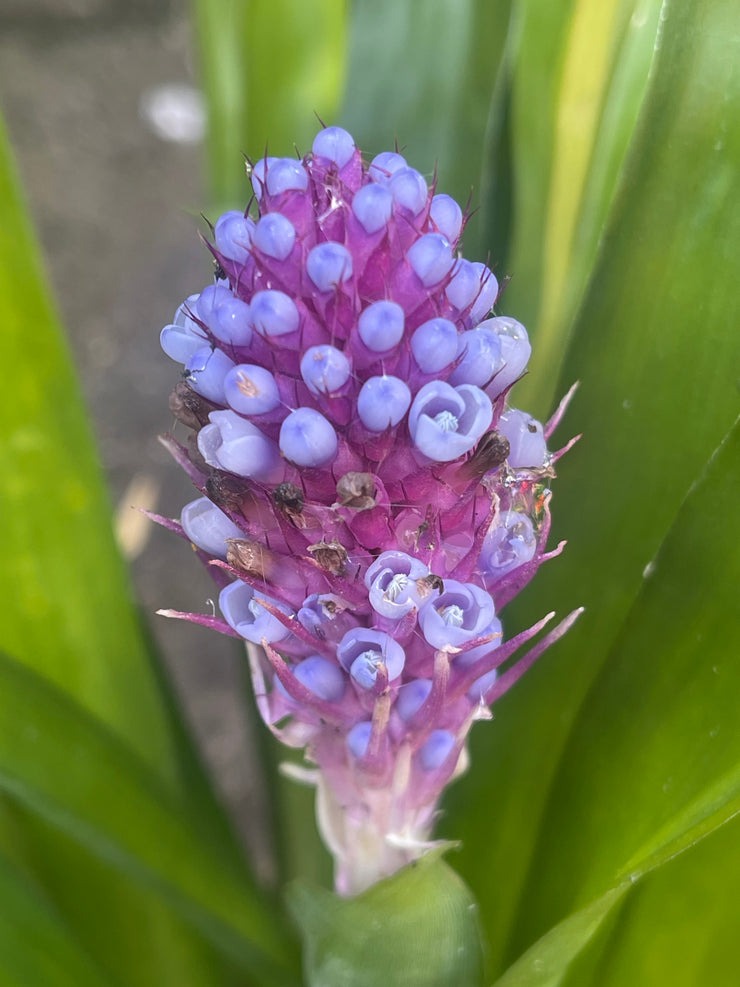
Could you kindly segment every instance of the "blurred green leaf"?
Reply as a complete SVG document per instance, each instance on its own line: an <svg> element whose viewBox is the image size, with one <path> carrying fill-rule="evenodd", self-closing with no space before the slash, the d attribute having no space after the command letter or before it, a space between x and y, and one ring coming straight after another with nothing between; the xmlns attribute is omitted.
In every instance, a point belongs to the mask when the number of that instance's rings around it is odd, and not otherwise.
<svg viewBox="0 0 740 987"><path fill-rule="evenodd" d="M141 760L63 694L14 662L0 658L0 790L71 837L103 861L151 889L214 944L241 965L259 984L290 983L291 940L289 931L270 902L233 869L230 856L204 844L198 831L189 824L184 805L173 799Z"/></svg>
<svg viewBox="0 0 740 987"><path fill-rule="evenodd" d="M706 984L715 987L734 987L737 983L737 889L740 882L740 818L736 818L693 849L648 875L629 894L614 923L606 923L591 952L576 963L563 982L564 987L582 987L587 982L601 987L651 987L668 983L673 987L694 987ZM586 961L591 965L587 975L585 967Z"/></svg>
<svg viewBox="0 0 740 987"><path fill-rule="evenodd" d="M101 987L110 983L86 956L38 888L33 887L21 872L0 856L0 980L4 987Z"/></svg>
<svg viewBox="0 0 740 987"><path fill-rule="evenodd" d="M481 903L497 970L566 914L573 901L537 906L548 897L532 864L532 847L541 832L551 855L584 820L568 811L567 825L544 813L549 794L558 803L557 773L578 709L621 632L626 642L637 629L629 612L644 583L643 570L655 557L691 486L728 430L737 414L736 330L740 317L736 272L740 265L740 201L732 193L740 161L740 135L733 121L740 90L739 56L734 4L726 0L666 5L660 50L641 119L565 365L560 387L578 378L583 382L568 418L569 431L586 431L584 439L563 462L554 500L555 533L570 538L565 556L548 564L506 618L510 633L522 619L554 606L565 611L581 603L588 608L580 623L497 708L494 724L474 732L472 760L478 771L451 791L445 832L465 840L457 862ZM658 731L664 714L661 674L670 680L670 652L643 652L643 667L632 688L635 696L655 674L651 715ZM604 786L623 769L614 760L614 736L595 738L590 758L601 757ZM693 600L697 581L689 556L677 554L676 593ZM704 724L693 716L683 723L682 751L694 740L703 750ZM717 662L717 656L695 642L696 676ZM681 776L670 749L660 752L665 778ZM732 538L737 515L728 507L719 538ZM656 594L667 572L658 568L649 589ZM706 552L722 547L709 528ZM621 700L627 726L633 699ZM708 702L715 693L703 677ZM568 762L582 754L569 746Z"/></svg>
<svg viewBox="0 0 740 987"><path fill-rule="evenodd" d="M0 434L0 539L3 549L0 559L0 646L43 674L112 726L154 767L174 779L175 769L173 743L123 567L111 532L110 509L80 391L50 297L4 133L0 130L0 197L4 210L0 233L0 290L3 300L5 355L13 369L1 388L3 430Z"/></svg>
<svg viewBox="0 0 740 987"><path fill-rule="evenodd" d="M183 784L192 797L187 808L208 834L228 846L230 842L180 723L154 668L148 643L137 618L111 528L110 509L78 385L45 278L4 131L0 129L0 197L4 209L0 235L0 278L7 357L13 369L2 387L0 533L3 549L0 559L0 646L53 682L107 724L173 787ZM187 970L191 984L210 984L214 969L210 952L170 913L137 889L28 816L2 805L2 844L40 881L64 918L99 962L142 985L177 983L178 971ZM8 716L18 717L21 711L10 708ZM204 974L205 952L211 973Z"/></svg>
<svg viewBox="0 0 740 987"><path fill-rule="evenodd" d="M202 84L207 98L209 117L208 158L213 199L219 208L244 208L252 192L244 173L244 154L255 160L267 153L280 156L294 154L296 146L302 154L309 150L317 128L316 115L331 124L339 102L344 75L346 16L347 0L316 0L310 4L296 0L195 0L194 9Z"/></svg>
<svg viewBox="0 0 740 987"><path fill-rule="evenodd" d="M473 207L481 205L490 154L483 137L498 125L500 66L509 27L510 0L460 0L453 5L445 0L409 0L403 4L389 0L356 0L352 5L348 75L341 120L369 156L390 148L395 137L411 165L429 176L437 163L438 188L465 203L472 194ZM474 216L465 238L469 257L482 237L480 219Z"/></svg>
<svg viewBox="0 0 740 987"><path fill-rule="evenodd" d="M291 906L304 940L304 970L308 987L386 987L390 984L402 984L407 987L480 987L482 980L482 953L477 907L469 890L456 874L434 852L352 899L343 899L322 889L296 883L290 890Z"/></svg>

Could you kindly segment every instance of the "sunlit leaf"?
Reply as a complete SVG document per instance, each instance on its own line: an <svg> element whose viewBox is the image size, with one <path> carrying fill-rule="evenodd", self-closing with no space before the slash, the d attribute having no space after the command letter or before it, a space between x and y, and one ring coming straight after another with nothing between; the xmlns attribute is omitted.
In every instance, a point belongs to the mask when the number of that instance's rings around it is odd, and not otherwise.
<svg viewBox="0 0 740 987"><path fill-rule="evenodd" d="M559 841L582 825L584 809L558 823L543 814L551 791L554 805L561 799L554 779L578 709L620 633L626 645L638 628L628 614L644 584L643 574L678 515L688 489L731 426L737 412L736 373L732 370L740 312L735 275L740 263L740 202L731 193L740 162L740 140L732 112L740 90L737 35L727 26L734 21L734 5L727 0L668 5L662 27L661 48L639 128L560 382L583 381L568 419L569 432L585 431L585 438L561 464L554 502L556 533L570 538L565 557L549 564L508 618L508 626L552 606L564 611L583 603L588 611L569 635L497 708L494 723L474 733L472 776L452 790L446 832L465 839L459 865L481 903L496 965L513 960L533 939L567 914L567 904L538 909L536 900L545 894L532 864L532 844L541 830L551 854L560 854ZM631 689L638 697L649 673L656 674L652 713L654 729L660 732L664 710L659 676L670 677L673 641L668 634L663 649L653 622L651 648ZM710 705L717 693L710 669L718 659L697 643L694 688L706 687L705 702ZM615 766L613 734L603 741L596 735L588 758L601 758L602 783L608 787ZM678 546L675 577L688 600L696 589L697 572ZM735 530L732 509L727 508L719 541L706 532L706 551L720 551ZM682 749L703 738L704 723L693 717L683 723ZM675 778L674 754L666 746L653 770ZM610 698L628 725L631 697ZM656 570L650 591L656 593L665 574ZM597 852L607 858L607 833ZM569 875L565 885L580 894Z"/></svg>
<svg viewBox="0 0 740 987"><path fill-rule="evenodd" d="M573 318L595 258L595 253L642 100L652 59L661 0L613 0L595 5L589 0L520 0L512 41L511 118L513 239L505 267L513 279L502 301L503 309L526 323L536 340L536 358L518 394L524 406L542 414L549 409Z"/></svg>

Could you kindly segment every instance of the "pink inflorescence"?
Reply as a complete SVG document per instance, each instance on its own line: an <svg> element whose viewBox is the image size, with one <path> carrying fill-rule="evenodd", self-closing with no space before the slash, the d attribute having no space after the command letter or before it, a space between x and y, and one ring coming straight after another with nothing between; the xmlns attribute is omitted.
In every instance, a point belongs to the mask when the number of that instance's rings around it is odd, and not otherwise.
<svg viewBox="0 0 740 987"><path fill-rule="evenodd" d="M525 371L531 351L526 331L515 319L491 314L500 290L492 270L457 255L466 217L454 199L436 192L398 153L385 152L366 163L346 130L322 129L303 160L267 157L251 167L255 209L221 215L214 228L215 282L185 301L160 337L163 350L186 369L171 398L172 411L193 432L187 445L165 440L202 495L184 508L179 522L165 522L193 542L220 582L219 617L166 611L247 640L260 712L277 737L305 750L318 791L318 823L335 858L337 890L352 894L414 858L428 843L441 790L463 768L468 730L575 618L572 614L517 661L512 657L553 615L511 640L504 640L498 611L529 581L545 558L554 455L545 444L561 413L544 426L506 403L510 388Z"/></svg>

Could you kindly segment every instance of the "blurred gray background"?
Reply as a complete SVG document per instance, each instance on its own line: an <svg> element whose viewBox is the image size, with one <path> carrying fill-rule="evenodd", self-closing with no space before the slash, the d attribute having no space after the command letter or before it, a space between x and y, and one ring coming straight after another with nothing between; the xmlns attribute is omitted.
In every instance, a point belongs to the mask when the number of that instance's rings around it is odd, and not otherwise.
<svg viewBox="0 0 740 987"><path fill-rule="evenodd" d="M214 587L184 542L143 520L131 506L140 505L172 517L197 494L157 442L156 435L173 427L166 400L179 370L158 348L159 329L171 320L177 304L209 281L211 266L197 234L204 226L199 214L207 202L200 108L186 4L178 0L0 0L0 97L51 280L86 395L117 514L121 541L129 556L138 598L225 797L260 859L266 860L249 820L259 813L259 794L249 762L250 736L241 710L243 657L232 641L202 629L153 615L159 607L205 610Z"/></svg>

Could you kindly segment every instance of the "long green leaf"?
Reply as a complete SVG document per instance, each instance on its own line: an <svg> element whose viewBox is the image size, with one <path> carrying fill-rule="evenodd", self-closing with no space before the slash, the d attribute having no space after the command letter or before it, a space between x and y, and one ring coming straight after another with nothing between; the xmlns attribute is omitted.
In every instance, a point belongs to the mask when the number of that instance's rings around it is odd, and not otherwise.
<svg viewBox="0 0 740 987"><path fill-rule="evenodd" d="M548 411L573 318L588 277L643 96L654 46L661 0L611 0L597 5L588 0L521 0L517 8L518 31L513 34L512 112L513 240L506 270L514 278L503 300L504 309L523 321L532 331L537 347L530 374L518 390L519 400L540 415Z"/></svg>
<svg viewBox="0 0 740 987"><path fill-rule="evenodd" d="M209 103L208 157L213 198L219 207L244 208L251 192L245 179L243 154L256 159L268 152L272 155L292 155L296 146L303 153L309 150L316 127L316 114L330 124L339 103L344 72L346 0L318 0L309 4L296 0L195 0L194 7L202 82Z"/></svg>
<svg viewBox="0 0 740 987"><path fill-rule="evenodd" d="M110 983L83 952L50 904L36 888L14 867L0 856L0 983L5 987L102 987Z"/></svg>
<svg viewBox="0 0 740 987"><path fill-rule="evenodd" d="M5 356L13 370L0 390L2 409L0 493L0 597L0 646L35 668L106 721L155 767L173 779L175 768L173 745L150 664L149 654L131 600L129 587L112 535L109 504L75 375L50 297L4 132L0 129L0 199L3 203L3 221L0 225L0 293L2 297Z"/></svg>
<svg viewBox="0 0 740 987"><path fill-rule="evenodd" d="M554 501L556 532L570 537L565 557L548 564L508 620L508 626L545 608L587 605L587 613L569 635L499 706L493 726L476 731L472 763L485 765L486 783L479 774L451 791L447 833L465 838L460 865L481 904L497 968L563 915L550 912L530 925L522 903L518 930L510 928L528 878L533 843L542 825L542 815L575 715L619 633L633 630L624 622L644 582L642 572L655 555L677 515L692 479L698 475L736 417L736 375L732 370L740 312L735 280L740 261L740 202L731 193L740 162L740 140L732 112L740 93L734 4L727 0L700 0L666 7L660 50L640 126L560 381L583 381L568 421L571 431L586 431L584 441L563 461ZM693 592L693 573L687 565L680 570L685 592ZM606 772L612 770L610 747L597 742ZM568 828L579 828L582 819L569 815ZM561 832L546 835L553 846ZM735 523L731 511L722 526ZM532 604L534 590L542 604Z"/></svg>
<svg viewBox="0 0 740 987"><path fill-rule="evenodd" d="M191 814L204 824L204 835L228 845L228 837L157 669L135 611L125 573L112 536L109 505L79 389L38 256L38 252L3 129L0 133L0 197L4 207L0 236L0 284L6 354L14 369L2 388L0 504L0 589L4 603L0 611L0 645L62 688L124 738L170 784L187 789ZM3 810L2 832L5 845L15 830L14 856L35 872L65 917L99 961L129 973L138 984L176 982L179 970L188 970L191 984L211 983L213 957L164 910L138 890L32 820Z"/></svg>
<svg viewBox="0 0 740 987"><path fill-rule="evenodd" d="M53 824L104 862L151 889L188 922L262 984L290 983L291 941L289 932L268 900L259 900L241 874L234 872L229 853L219 853L203 843L199 831L188 823L185 805L174 800L142 762L92 718L48 684L9 659L0 659L0 789L33 813Z"/></svg>

